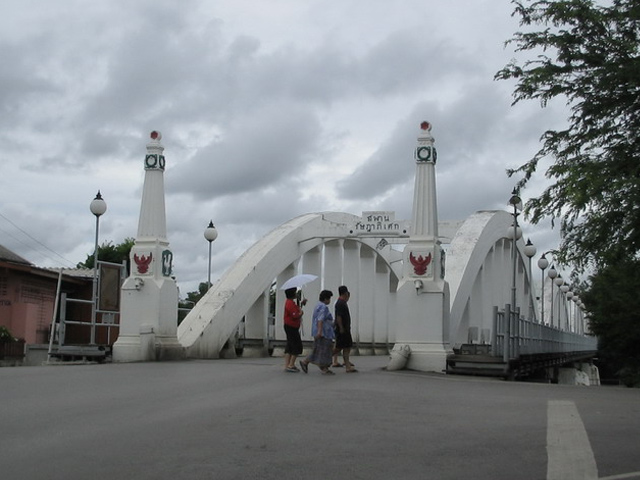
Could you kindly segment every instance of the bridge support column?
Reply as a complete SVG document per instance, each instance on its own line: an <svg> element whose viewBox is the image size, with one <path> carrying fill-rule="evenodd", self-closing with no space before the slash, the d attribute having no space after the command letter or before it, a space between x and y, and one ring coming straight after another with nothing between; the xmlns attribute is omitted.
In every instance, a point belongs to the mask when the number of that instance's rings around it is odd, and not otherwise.
<svg viewBox="0 0 640 480"><path fill-rule="evenodd" d="M265 290L256 300L245 316L244 329L243 335L244 343L242 354L243 357L265 357L269 356L268 350L269 346L269 290Z"/></svg>
<svg viewBox="0 0 640 480"><path fill-rule="evenodd" d="M448 285L443 283L441 291L417 291L413 281L405 281L399 285L397 295L398 313L395 349L408 345L411 351L405 367L412 370L443 373L446 369L447 356L451 353L448 342L449 308L450 303Z"/></svg>
<svg viewBox="0 0 640 480"><path fill-rule="evenodd" d="M144 165L145 175L137 234L134 245L130 253L131 273L121 288L121 312L120 335L113 348L113 360L117 362L128 362L158 360L176 360L186 358L186 351L177 338L178 287L172 275L173 254L169 248L166 232L166 226L163 177L165 165L164 148L160 142L161 136L159 132L153 131L147 149Z"/></svg>
<svg viewBox="0 0 640 480"><path fill-rule="evenodd" d="M447 357L450 352L449 343L450 300L449 285L444 279L444 256L438 234L437 197L436 193L435 170L437 155L431 130L431 124L422 121L414 155L416 162L412 224L409 243L405 246L403 254L403 275L397 289L397 305L398 317L395 350L407 344L411 349L406 368L423 371L445 372Z"/></svg>
<svg viewBox="0 0 640 480"><path fill-rule="evenodd" d="M375 259L374 252L366 248L362 248L360 254L360 284L357 290L358 302L357 318L358 338L358 353L361 355L375 355L374 346L375 311L376 283ZM354 312L350 300L350 311Z"/></svg>

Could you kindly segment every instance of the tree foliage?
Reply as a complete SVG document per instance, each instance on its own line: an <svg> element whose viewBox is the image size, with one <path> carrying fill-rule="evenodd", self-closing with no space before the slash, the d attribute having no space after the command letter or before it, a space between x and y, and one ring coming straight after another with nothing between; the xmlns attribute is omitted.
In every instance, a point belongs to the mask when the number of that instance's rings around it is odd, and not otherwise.
<svg viewBox="0 0 640 480"><path fill-rule="evenodd" d="M519 186L525 186L535 172L542 158L550 158L554 161L545 174L552 183L540 196L528 201L525 210L534 224L547 217L560 222L562 241L559 254L560 262L574 264L578 269L615 262L619 258L633 258L640 249L640 0L613 0L606 5L596 3L592 0L541 1L527 0L514 2L514 16L519 16L521 29L507 44L516 44L516 52L529 52L536 55L519 66L515 59L496 74L496 79L515 79L514 104L524 100L537 99L543 106L556 97L565 101L570 109L567 128L563 130L547 130L542 137L542 147L533 158L508 174L523 174Z"/></svg>
<svg viewBox="0 0 640 480"><path fill-rule="evenodd" d="M603 268L590 277L590 287L581 293L581 297L589 314L590 330L599 338L599 355L621 378L629 386L640 385L640 297L637 292L640 284L640 260L628 260L618 262Z"/></svg>
<svg viewBox="0 0 640 480"><path fill-rule="evenodd" d="M201 282L198 287L197 291L188 292L186 298L183 302L194 304L198 302L207 292L208 288L207 282Z"/></svg>
<svg viewBox="0 0 640 480"><path fill-rule="evenodd" d="M208 290L208 286L207 282L201 282L198 287L197 291L188 292L185 299L179 301L178 323L179 325L186 316L191 308L206 294Z"/></svg>
<svg viewBox="0 0 640 480"><path fill-rule="evenodd" d="M124 261L128 261L130 252L135 242L134 238L128 237L121 244L113 245L111 241L102 243L98 248L98 257L99 261L120 264ZM85 268L92 269L94 266L94 252L88 255L86 260L77 264L77 268Z"/></svg>
<svg viewBox="0 0 640 480"><path fill-rule="evenodd" d="M0 343L9 343L15 341L16 341L16 339L11 333L7 327L5 326L0 325Z"/></svg>

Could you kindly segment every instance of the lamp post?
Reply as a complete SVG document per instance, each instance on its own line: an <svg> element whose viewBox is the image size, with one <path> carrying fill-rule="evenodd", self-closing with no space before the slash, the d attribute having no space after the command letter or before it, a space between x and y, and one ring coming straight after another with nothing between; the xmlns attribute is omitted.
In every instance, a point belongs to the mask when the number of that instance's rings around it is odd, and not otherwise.
<svg viewBox="0 0 640 480"><path fill-rule="evenodd" d="M578 295L574 294L572 298L572 300L574 303L574 321L576 322L577 326L577 333L583 334L584 330L583 326L578 322L580 321L579 314L579 305L580 299Z"/></svg>
<svg viewBox="0 0 640 480"><path fill-rule="evenodd" d="M558 274L558 275L553 281L553 282L558 288L559 293L560 291L560 287L564 284L564 280L560 274ZM558 311L557 326L559 330L561 328L560 309L560 298L559 296L558 303L558 307L557 305ZM555 312L552 312L552 316L553 314Z"/></svg>
<svg viewBox="0 0 640 480"><path fill-rule="evenodd" d="M568 288L570 289L566 292L566 296L568 307L568 322L569 330L574 332L575 334L575 322L572 313L572 303L571 301L574 295L574 294L571 288Z"/></svg>
<svg viewBox="0 0 640 480"><path fill-rule="evenodd" d="M90 212L95 215L96 219L94 258L94 273L93 278L92 301L91 324L90 344L95 345L95 332L97 311L98 283L98 251L99 229L99 218L107 211L107 206L101 195L100 191L98 191L96 196L90 204Z"/></svg>
<svg viewBox="0 0 640 480"><path fill-rule="evenodd" d="M551 309L550 326L553 327L553 310L554 302L553 291L554 281L555 279L558 275L558 273L554 266L552 265L550 269L549 268L548 276L551 280Z"/></svg>
<svg viewBox="0 0 640 480"><path fill-rule="evenodd" d="M544 306L545 302L544 295L544 286L545 282L544 271L548 267L549 263L544 253L540 258L537 263L542 272L541 285L541 323L544 324Z"/></svg>
<svg viewBox="0 0 640 480"><path fill-rule="evenodd" d="M204 232L204 238L208 241L209 245L208 254L208 272L207 291L211 288L211 254L212 242L217 239L218 233L212 221L212 219Z"/></svg>
<svg viewBox="0 0 640 480"><path fill-rule="evenodd" d="M518 194L517 188L514 188L509 203L513 208L514 223L512 228L509 232L509 237L513 239L512 250L512 261L513 259L512 272L511 299L511 305L505 327L505 332L503 358L504 362L508 363L510 359L510 344L512 313L516 313L516 286L517 264L517 241L521 235L521 231L518 226L518 209L522 207L521 199Z"/></svg>
<svg viewBox="0 0 640 480"><path fill-rule="evenodd" d="M561 292L565 294L565 298L570 288L569 285L565 282L559 287ZM564 312L568 315L565 321L565 330L568 330L569 318L568 312ZM560 316L560 306L559 308L559 318ZM566 300L565 302L565 307L566 305Z"/></svg>
<svg viewBox="0 0 640 480"><path fill-rule="evenodd" d="M532 257L536 254L537 250L535 246L532 243L530 239L528 239L526 244L524 248L524 254L528 257L529 277L531 279L531 261ZM534 311L534 303L530 301L529 310L529 317L532 318Z"/></svg>

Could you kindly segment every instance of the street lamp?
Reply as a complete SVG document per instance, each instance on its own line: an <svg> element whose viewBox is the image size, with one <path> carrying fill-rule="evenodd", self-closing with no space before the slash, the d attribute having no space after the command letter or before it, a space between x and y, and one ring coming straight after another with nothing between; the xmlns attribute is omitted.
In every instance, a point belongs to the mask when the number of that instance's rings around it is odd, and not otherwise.
<svg viewBox="0 0 640 480"><path fill-rule="evenodd" d="M564 280L560 274L558 274L558 275L553 281L554 284L558 287L558 291L560 291L560 287L564 284ZM559 296L558 303L558 311L557 326L559 330L561 328L560 309L560 298ZM552 312L552 316L553 314L555 312Z"/></svg>
<svg viewBox="0 0 640 480"><path fill-rule="evenodd" d="M569 289L566 293L566 297L568 305L568 322L569 330L575 332L575 323L572 312L572 303L571 301L574 295L574 294L571 288L569 288Z"/></svg>
<svg viewBox="0 0 640 480"><path fill-rule="evenodd" d="M565 298L570 288L568 284L565 282L559 287L561 292L565 294ZM565 329L568 330L569 318L568 314L567 312L567 317L565 323ZM559 317L560 315L560 306L559 308ZM565 302L565 307L566 305L566 300Z"/></svg>
<svg viewBox="0 0 640 480"><path fill-rule="evenodd" d="M548 267L549 263L544 253L540 258L537 263L542 272L541 299L542 299L541 304L541 323L544 324L544 306L545 302L544 295L544 286L545 282L544 273L545 269Z"/></svg>
<svg viewBox="0 0 640 480"><path fill-rule="evenodd" d="M529 278L531 278L532 271L531 266L531 261L532 257L536 254L537 250L535 246L532 243L530 239L528 239L526 244L524 248L524 253L528 258L528 264ZM534 310L534 302L530 302L529 314L530 318L533 316Z"/></svg>
<svg viewBox="0 0 640 480"><path fill-rule="evenodd" d="M578 329L578 333L582 334L584 333L583 326L578 323L580 319L579 318L579 311L578 311L580 304L580 300L579 295L575 294L574 294L571 300L574 302L574 321L577 325Z"/></svg>
<svg viewBox="0 0 640 480"><path fill-rule="evenodd" d="M526 256L530 259L536 254L537 250L535 246L532 243L530 239L528 239L526 244L524 248L524 252Z"/></svg>
<svg viewBox="0 0 640 480"><path fill-rule="evenodd" d="M549 268L548 276L551 280L551 309L550 326L553 327L553 318L554 308L553 310L554 302L553 290L554 282L555 279L558 275L558 273L554 266L552 265L550 269Z"/></svg>
<svg viewBox="0 0 640 480"><path fill-rule="evenodd" d="M516 285L517 263L517 241L521 235L518 224L518 209L522 207L521 197L519 197L517 188L514 188L509 203L513 208L513 213L514 221L513 226L509 233L509 237L513 239L512 251L513 263L511 294L511 307L506 324L503 356L503 360L508 363L510 359L510 343L512 312L516 313Z"/></svg>
<svg viewBox="0 0 640 480"><path fill-rule="evenodd" d="M208 241L209 245L208 258L208 273L207 292L211 285L211 254L212 242L217 239L218 233L212 221L211 220L204 232L204 238Z"/></svg>
<svg viewBox="0 0 640 480"><path fill-rule="evenodd" d="M99 229L99 218L107 211L107 206L101 195L100 191L98 191L96 196L90 204L90 212L95 215L96 219L94 258L94 273L93 278L92 301L91 324L90 344L95 345L95 334L97 310L98 284L98 251Z"/></svg>

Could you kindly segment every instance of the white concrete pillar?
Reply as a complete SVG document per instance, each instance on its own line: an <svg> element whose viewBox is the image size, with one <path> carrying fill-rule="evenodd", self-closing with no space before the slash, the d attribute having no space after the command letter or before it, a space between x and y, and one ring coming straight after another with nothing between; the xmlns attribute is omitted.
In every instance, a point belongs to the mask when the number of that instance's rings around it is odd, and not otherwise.
<svg viewBox="0 0 640 480"><path fill-rule="evenodd" d="M437 202L435 175L435 166L438 157L431 132L431 125L427 122L422 122L414 154L416 165L412 225L410 239L404 250L403 257L403 276L398 286L397 299L398 324L394 349L401 349L405 344L410 347L411 353L407 363L407 368L423 371L432 371L441 372L446 370L446 358L451 351L449 345L449 331L450 305L448 284L444 281L441 246L438 237Z"/></svg>
<svg viewBox="0 0 640 480"><path fill-rule="evenodd" d="M374 306L373 312L374 326L373 340L375 344L374 353L377 355L387 355L391 347L389 344L389 306L387 300L390 295L389 269L387 265L381 257L376 254L375 269Z"/></svg>
<svg viewBox="0 0 640 480"><path fill-rule="evenodd" d="M322 268L323 246L319 245L306 252L302 258L302 269L301 273L310 274L318 276L319 278L303 287L302 292L308 303L303 309L304 313L301 324L301 336L303 340L312 341L313 339L311 334L312 328L312 315L313 309L317 303L321 289Z"/></svg>
<svg viewBox="0 0 640 480"><path fill-rule="evenodd" d="M362 243L352 240L345 240L343 244L343 277L338 286L345 285L350 289L351 297L348 303L352 319L351 329L354 346L352 353L357 354L359 351L359 347L361 331L361 324L359 307L361 303L360 293L362 273L360 269L360 255ZM335 294L337 300L337 286ZM333 309L331 313L335 314Z"/></svg>
<svg viewBox="0 0 640 480"><path fill-rule="evenodd" d="M137 236L130 254L131 274L124 282L121 291L121 316L119 337L113 348L113 359L117 362L125 362L181 359L186 357L185 349L177 340L177 322L178 288L172 274L173 254L170 249L166 234L164 183L165 158L163 154L164 147L160 144L161 134L155 130L151 135L151 140L147 145L147 153L144 161L145 175Z"/></svg>
<svg viewBox="0 0 640 480"><path fill-rule="evenodd" d="M261 345L250 341L251 345L244 346L243 357L262 356L267 356L268 323L269 303L269 289L266 289L256 300L247 312L245 316L244 329L244 338L248 340L261 340Z"/></svg>
<svg viewBox="0 0 640 480"><path fill-rule="evenodd" d="M324 273L322 289L333 291L332 303L338 298L338 287L342 284L344 260L343 259L343 246L344 242L341 238L340 240L333 240L325 243L324 248Z"/></svg>
<svg viewBox="0 0 640 480"><path fill-rule="evenodd" d="M352 318L356 314L358 318L359 344L359 353L363 355L372 355L374 352L372 345L374 341L375 315L376 272L375 258L373 250L366 245L362 245L360 251L360 283L357 291L358 299L357 311L351 305L351 300L349 301Z"/></svg>

